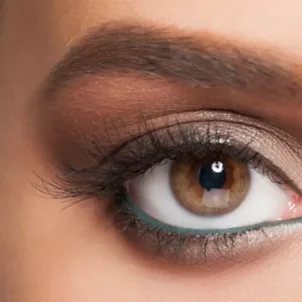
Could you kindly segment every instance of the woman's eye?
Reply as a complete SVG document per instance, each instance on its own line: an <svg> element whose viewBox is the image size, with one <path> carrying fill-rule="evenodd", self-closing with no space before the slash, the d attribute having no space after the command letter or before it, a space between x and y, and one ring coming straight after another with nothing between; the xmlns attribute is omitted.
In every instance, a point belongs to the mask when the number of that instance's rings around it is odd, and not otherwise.
<svg viewBox="0 0 302 302"><path fill-rule="evenodd" d="M246 254L273 250L293 230L297 230L302 216L302 183L300 175L302 175L302 154L298 152L299 144L286 134L277 129L240 116L214 112L208 114L204 113L202 121L181 123L151 131L125 143L119 148L105 157L99 143L89 141L87 145L96 146L86 152L92 164L83 168L74 168L69 164L65 165L64 176L53 182L55 192L62 192L64 196L83 199L92 197L101 202L108 200L111 216L115 225L129 240L152 254L158 254L169 261L173 259L184 263L217 262L218 259L234 259Z"/></svg>
<svg viewBox="0 0 302 302"><path fill-rule="evenodd" d="M175 226L175 232L194 233L198 234L199 229L203 233L214 233L218 230L230 231L230 229L248 227L255 224L282 219L289 206L290 198L286 191L277 184L273 182L266 176L259 173L254 169L249 167L244 163L230 157L216 158L211 157L200 160L189 158L159 164L150 169L143 175L135 178L127 183L128 207L134 206L138 210L150 216L149 222L156 228L160 225L162 229L172 230Z"/></svg>

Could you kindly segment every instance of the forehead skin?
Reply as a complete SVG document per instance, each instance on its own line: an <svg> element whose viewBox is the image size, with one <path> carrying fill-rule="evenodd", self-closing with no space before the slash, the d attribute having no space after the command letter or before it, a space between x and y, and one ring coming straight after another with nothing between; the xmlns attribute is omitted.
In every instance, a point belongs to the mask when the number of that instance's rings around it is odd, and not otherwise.
<svg viewBox="0 0 302 302"><path fill-rule="evenodd" d="M78 39L89 31L103 23L115 20L153 22L157 25L171 25L189 32L211 32L254 43L258 45L265 44L271 45L273 50L284 50L290 55L301 56L302 38L298 30L301 25L299 10L301 6L300 1L292 1L288 3L283 1L251 1L247 2L235 1L158 1L96 1L61 1L57 0L41 2L37 0L26 1L10 0L4 6L4 24L2 30L2 49L1 63L6 73L3 86L7 88L6 79L10 83L9 87L14 90L10 76L14 79L14 83L20 85L16 78L23 82L27 89L33 88L37 81L50 71L49 70L68 50ZM27 69L32 73L30 79L26 75ZM13 59L16 69L9 65Z"/></svg>
<svg viewBox="0 0 302 302"><path fill-rule="evenodd" d="M281 51L298 62L302 57L301 13L302 3L298 0L255 0L251 1L233 0L226 1L216 0L207 1L199 0L111 0L7 0L3 7L0 34L0 135L2 143L0 150L0 171L8 171L0 179L0 257L1 261L0 280L0 290L3 302L47 302L70 301L76 302L119 301L205 301L209 302L222 301L255 301L294 302L302 300L301 286L302 280L302 259L301 254L302 242L299 238L277 253L252 265L219 274L177 269L169 270L150 264L147 259L138 261L129 251L120 237L110 236L100 225L100 217L95 217L95 209L74 207L62 214L60 201L47 202L42 197L37 195L29 182L33 168L42 165L34 141L29 138L24 139L24 128L30 127L27 107L32 96L52 68L76 42L94 28L112 20L169 25L193 33L207 32L221 35L252 44L267 46L274 50Z"/></svg>

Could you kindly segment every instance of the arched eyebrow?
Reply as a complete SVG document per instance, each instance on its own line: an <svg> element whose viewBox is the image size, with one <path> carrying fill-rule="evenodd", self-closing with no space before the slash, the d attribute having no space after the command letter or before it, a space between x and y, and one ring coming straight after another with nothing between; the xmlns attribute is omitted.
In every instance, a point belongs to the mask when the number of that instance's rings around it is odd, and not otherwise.
<svg viewBox="0 0 302 302"><path fill-rule="evenodd" d="M227 86L247 92L269 93L280 97L299 97L302 86L302 78L299 70L300 66L294 63L286 54L277 52L272 49L259 47L254 45L247 45L209 34L185 33L172 28L160 28L152 26L107 24L83 39L71 49L59 64L57 64L47 80L46 91L56 91L77 77L96 74L107 75L121 73L135 72L148 76L170 79L187 83L192 86L209 87Z"/></svg>

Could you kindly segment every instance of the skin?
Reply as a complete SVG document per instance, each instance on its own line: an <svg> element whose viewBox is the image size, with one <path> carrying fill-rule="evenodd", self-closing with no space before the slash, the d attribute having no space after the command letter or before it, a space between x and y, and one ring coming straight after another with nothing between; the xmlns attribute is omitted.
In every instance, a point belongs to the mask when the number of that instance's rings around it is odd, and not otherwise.
<svg viewBox="0 0 302 302"><path fill-rule="evenodd" d="M204 31L258 46L262 46L284 54L278 59L293 62L298 70L302 54L302 37L299 30L302 25L300 13L302 8L301 0L278 1L274 0L234 1L157 0L153 1L137 0L110 1L100 0L54 0L50 1L28 0L8 0L2 6L0 30L0 135L1 139L0 158L0 255L1 262L0 277L1 301L5 302L108 301L239 301L287 301L292 302L301 301L302 263L301 251L302 243L300 231L282 246L272 253L227 269L205 270L158 264L149 257L130 247L125 238L112 228L106 227L106 212L91 200L63 211L64 206L60 200L42 196L31 184L34 170L42 171L42 175L47 175L47 149L34 133L37 126L33 121L34 109L33 98L50 71L76 43L92 29L112 20L138 21L142 24L152 22L159 26L169 25L197 36ZM300 132L302 103L283 100L273 103L262 104L258 97L258 103L237 109L263 116L301 140ZM117 102L112 105L98 104L96 109L114 116L116 108L121 108L123 104ZM219 107L231 108L231 104L227 103ZM205 103L199 109L208 107Z"/></svg>

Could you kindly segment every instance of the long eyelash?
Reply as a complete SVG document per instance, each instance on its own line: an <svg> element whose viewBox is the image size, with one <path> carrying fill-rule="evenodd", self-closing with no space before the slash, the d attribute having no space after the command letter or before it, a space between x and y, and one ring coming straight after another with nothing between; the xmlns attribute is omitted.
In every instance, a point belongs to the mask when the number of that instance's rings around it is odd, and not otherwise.
<svg viewBox="0 0 302 302"><path fill-rule="evenodd" d="M93 164L88 167L80 168L76 168L66 164L62 164L59 168L60 173L56 173L52 179L46 180L39 177L39 183L34 185L36 188L54 198L82 200L91 197L97 197L102 198L109 195L113 196L123 188L124 183L134 177L143 173L154 166L168 160L174 160L181 157L188 156L193 156L202 158L211 153L216 158L226 153L239 159L257 171L267 176L274 182L281 184L291 182L284 173L261 156L258 152L251 150L250 145L257 137L251 137L248 143L240 146L234 146L231 142L233 137L230 131L226 130L226 134L222 134L215 125L215 122L208 122L203 136L201 137L199 128L191 124L177 124L171 127L150 132L132 141L125 144L110 154L106 154L99 144L97 140L91 140L88 145L92 147L86 152Z"/></svg>

